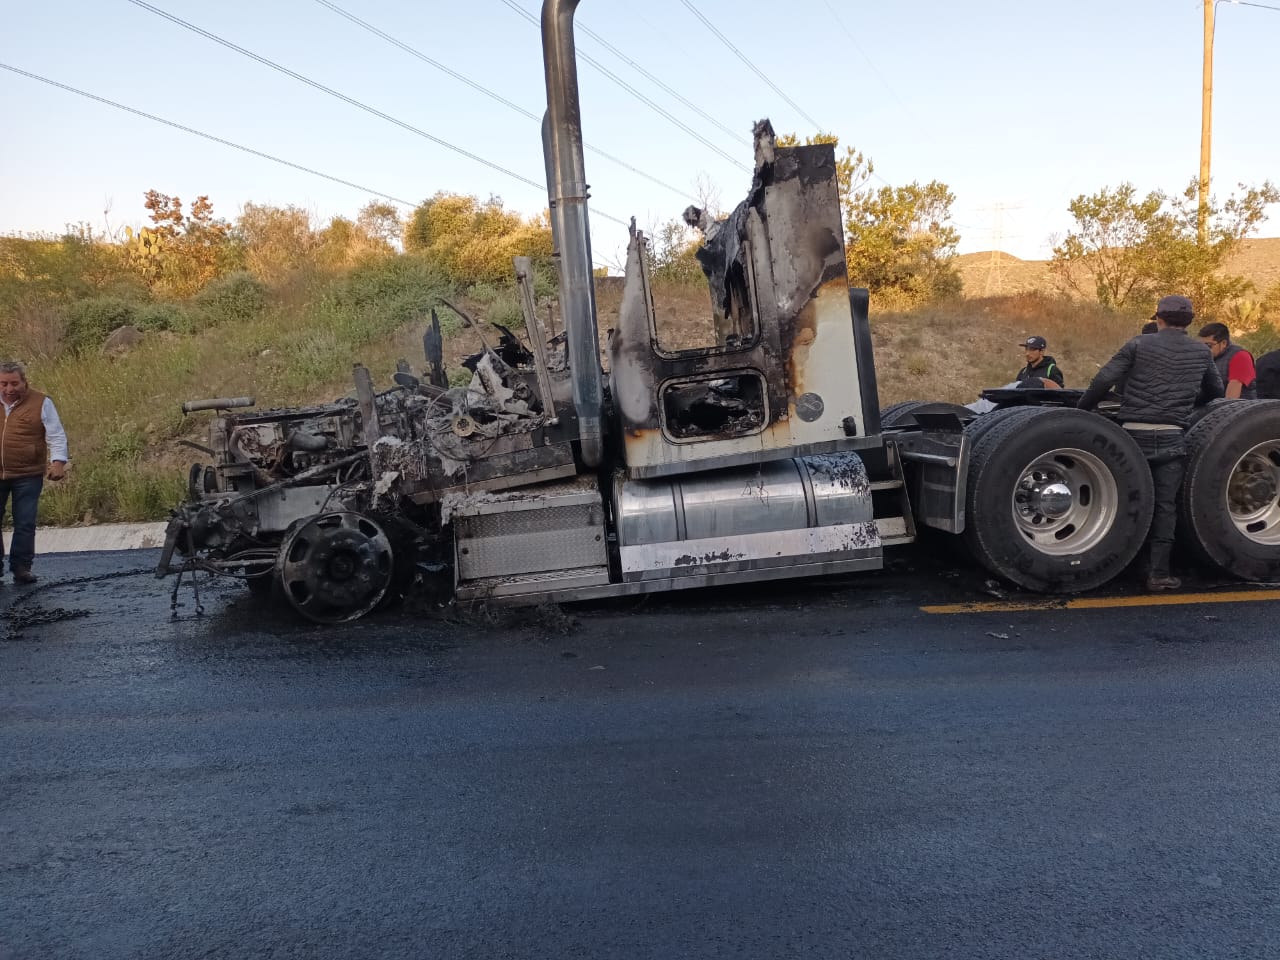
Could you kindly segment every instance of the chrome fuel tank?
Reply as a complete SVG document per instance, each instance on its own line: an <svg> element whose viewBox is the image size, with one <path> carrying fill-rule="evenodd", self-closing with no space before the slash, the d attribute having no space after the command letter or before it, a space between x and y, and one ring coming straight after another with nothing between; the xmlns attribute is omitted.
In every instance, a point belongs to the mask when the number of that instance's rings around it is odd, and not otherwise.
<svg viewBox="0 0 1280 960"><path fill-rule="evenodd" d="M614 488L614 512L624 579L679 576L863 557L879 567L880 543L873 516L870 487L864 465L855 453L842 453L774 461L743 467L651 480L618 479Z"/></svg>

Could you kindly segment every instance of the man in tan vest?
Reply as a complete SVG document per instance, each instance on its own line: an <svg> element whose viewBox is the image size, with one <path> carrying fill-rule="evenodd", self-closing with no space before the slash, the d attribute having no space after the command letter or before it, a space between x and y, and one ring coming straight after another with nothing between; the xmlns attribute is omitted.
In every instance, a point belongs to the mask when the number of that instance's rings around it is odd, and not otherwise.
<svg viewBox="0 0 1280 960"><path fill-rule="evenodd" d="M13 531L9 554L9 568L16 584L32 584L38 580L32 572L38 502L45 478L54 481L63 479L68 456L66 435L51 399L28 386L24 365L15 361L0 362L0 403L3 407L3 422L0 426L0 523L8 502L12 498ZM0 541L0 566L3 560L3 545Z"/></svg>

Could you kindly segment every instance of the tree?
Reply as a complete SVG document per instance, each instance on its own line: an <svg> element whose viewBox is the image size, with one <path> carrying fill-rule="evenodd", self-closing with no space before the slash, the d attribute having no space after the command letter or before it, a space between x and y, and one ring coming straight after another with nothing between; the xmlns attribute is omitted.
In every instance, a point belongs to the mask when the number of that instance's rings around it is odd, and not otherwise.
<svg viewBox="0 0 1280 960"><path fill-rule="evenodd" d="M440 192L415 208L404 231L405 251L419 254L440 267L452 281L467 283L479 281L498 282L509 280L513 275L512 257L520 255L541 258L550 257L552 250L551 230L547 213L530 219L505 209L500 198L492 197L483 202L474 197Z"/></svg>
<svg viewBox="0 0 1280 960"><path fill-rule="evenodd" d="M954 196L945 184L935 180L923 185L914 182L902 187L885 186L875 191L862 190L854 195L846 222L847 244L846 254L851 282L868 287L873 292L894 294L906 304L918 304L960 295L961 281L954 264L959 234L949 223Z"/></svg>
<svg viewBox="0 0 1280 960"><path fill-rule="evenodd" d="M671 219L649 232L649 263L652 276L655 280L676 283L696 284L705 282L705 274L695 255L703 242L702 238L682 221Z"/></svg>
<svg viewBox="0 0 1280 960"><path fill-rule="evenodd" d="M144 194L144 205L153 224L136 232L126 227L125 249L131 266L153 291L165 295L183 297L192 295L213 279L236 265L238 251L234 243L231 225L225 220L214 216L212 203L206 195L199 196L188 213L184 213L182 200L151 189Z"/></svg>
<svg viewBox="0 0 1280 960"><path fill-rule="evenodd" d="M867 186L874 173L874 161L850 146L836 156L836 175L846 235L846 258L850 283L868 287L873 293L906 306L957 295L962 285L954 264L959 235L950 222L954 196L945 184L935 180L923 185L916 181L901 187L884 186L874 191ZM821 133L805 139L807 144L840 144L837 135ZM789 134L777 137L778 146L798 146L799 137Z"/></svg>
<svg viewBox="0 0 1280 960"><path fill-rule="evenodd" d="M355 224L369 239L385 244L389 252L398 248L401 243L404 226L401 221L398 208L390 203L375 200L368 203L359 211Z"/></svg>
<svg viewBox="0 0 1280 960"><path fill-rule="evenodd" d="M293 272L315 264L321 238L313 231L309 212L296 206L283 207L246 203L236 224L237 233L244 247L245 266L258 279L268 282L279 281Z"/></svg>
<svg viewBox="0 0 1280 960"><path fill-rule="evenodd" d="M1210 318L1254 288L1250 280L1222 272L1244 239L1255 232L1265 219L1265 207L1280 200L1280 192L1268 182L1259 187L1240 186L1241 193L1220 204L1211 197L1207 203L1208 237L1202 244L1197 237L1197 184L1194 180L1181 195L1172 196L1156 190L1141 198L1131 183L1075 198L1068 206L1077 227L1054 247L1051 268L1066 288L1085 295L1092 294L1100 304L1119 310L1143 309L1161 295L1175 292L1191 297L1198 314Z"/></svg>

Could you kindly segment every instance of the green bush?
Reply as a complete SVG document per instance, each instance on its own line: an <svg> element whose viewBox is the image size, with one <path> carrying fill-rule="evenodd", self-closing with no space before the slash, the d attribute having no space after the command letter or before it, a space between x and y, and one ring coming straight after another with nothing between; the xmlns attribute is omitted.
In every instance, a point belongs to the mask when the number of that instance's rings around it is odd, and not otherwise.
<svg viewBox="0 0 1280 960"><path fill-rule="evenodd" d="M185 493L185 476L170 465L102 460L77 463L63 483L47 485L39 503L39 523L59 526L108 521L140 522L164 519L174 505L180 502Z"/></svg>
<svg viewBox="0 0 1280 960"><path fill-rule="evenodd" d="M106 435L102 440L101 455L105 460L116 463L130 463L138 461L146 450L147 440L143 432L133 425L127 425Z"/></svg>
<svg viewBox="0 0 1280 960"><path fill-rule="evenodd" d="M1264 354L1280 348L1280 322L1275 323L1265 320L1255 331L1237 338L1256 358Z"/></svg>
<svg viewBox="0 0 1280 960"><path fill-rule="evenodd" d="M254 319L263 311L267 303L266 287L247 271L238 271L212 280L193 299L207 319L209 325Z"/></svg>
<svg viewBox="0 0 1280 960"><path fill-rule="evenodd" d="M66 332L67 340L73 349L82 352L99 347L113 330L125 325L136 324L140 305L117 297L104 296L77 301L69 305L66 312L67 327Z"/></svg>
<svg viewBox="0 0 1280 960"><path fill-rule="evenodd" d="M450 286L440 270L417 257L402 256L395 258L365 262L329 286L315 310L327 322L350 338L358 341L382 337L409 323L424 323L440 296L449 294ZM445 311L440 317L447 328L452 315ZM451 326L456 329L456 319Z"/></svg>
<svg viewBox="0 0 1280 960"><path fill-rule="evenodd" d="M134 324L144 332L165 331L184 333L192 332L196 327L193 315L179 304L169 303L142 304L135 312Z"/></svg>

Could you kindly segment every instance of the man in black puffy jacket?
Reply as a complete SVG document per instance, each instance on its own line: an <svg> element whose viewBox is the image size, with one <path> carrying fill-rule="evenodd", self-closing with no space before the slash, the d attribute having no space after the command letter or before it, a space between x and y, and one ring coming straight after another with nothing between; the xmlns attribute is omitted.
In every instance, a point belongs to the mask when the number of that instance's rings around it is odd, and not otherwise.
<svg viewBox="0 0 1280 960"><path fill-rule="evenodd" d="M1150 563L1147 585L1150 590L1177 589L1182 583L1170 571L1170 559L1176 522L1176 496L1185 472L1186 449L1183 436L1194 407L1224 395L1224 388L1209 348L1186 334L1194 315L1191 302L1184 296L1167 296L1160 299L1154 319L1158 327L1156 335L1140 335L1130 340L1099 372L1077 404L1082 409L1092 409L1114 385L1125 384L1118 420L1138 443L1152 470L1155 498L1154 513L1149 537Z"/></svg>

